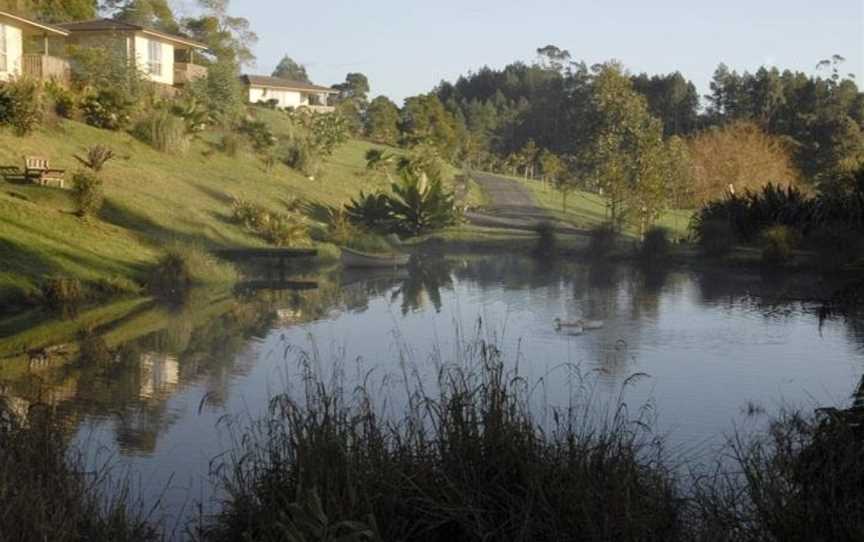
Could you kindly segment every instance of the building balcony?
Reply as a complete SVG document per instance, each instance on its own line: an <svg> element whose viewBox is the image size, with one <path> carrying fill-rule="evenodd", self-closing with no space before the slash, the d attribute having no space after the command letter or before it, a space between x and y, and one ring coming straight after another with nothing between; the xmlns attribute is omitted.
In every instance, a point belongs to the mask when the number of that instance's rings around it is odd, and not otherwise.
<svg viewBox="0 0 864 542"><path fill-rule="evenodd" d="M207 67L189 63L182 63L174 62L174 85L184 85L200 78L206 77L208 72Z"/></svg>
<svg viewBox="0 0 864 542"><path fill-rule="evenodd" d="M64 59L48 55L32 53L26 53L22 55L22 71L25 76L43 80L55 79L60 81L67 82L71 80L71 68L69 62Z"/></svg>

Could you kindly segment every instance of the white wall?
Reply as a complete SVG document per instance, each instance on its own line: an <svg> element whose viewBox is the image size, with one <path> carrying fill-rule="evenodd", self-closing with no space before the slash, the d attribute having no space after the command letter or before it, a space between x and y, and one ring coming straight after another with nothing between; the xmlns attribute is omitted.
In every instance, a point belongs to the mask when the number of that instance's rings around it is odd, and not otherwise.
<svg viewBox="0 0 864 542"><path fill-rule="evenodd" d="M7 80L21 74L22 65L23 43L23 33L21 28L12 25L0 18L0 23L5 26L7 61L6 71L0 71L0 80Z"/></svg>
<svg viewBox="0 0 864 542"><path fill-rule="evenodd" d="M148 36L136 35L134 41L134 48L137 66L143 73L148 74L148 78L152 81L174 86L174 48L173 44ZM149 74L148 68L149 54L149 45L151 41L157 43L162 49L162 69L160 75Z"/></svg>
<svg viewBox="0 0 864 542"><path fill-rule="evenodd" d="M291 107L297 107L309 104L308 96L297 91L287 90L281 90L257 87L253 86L249 88L249 102L254 104L260 101L266 102L273 99L278 100L278 107L282 108Z"/></svg>

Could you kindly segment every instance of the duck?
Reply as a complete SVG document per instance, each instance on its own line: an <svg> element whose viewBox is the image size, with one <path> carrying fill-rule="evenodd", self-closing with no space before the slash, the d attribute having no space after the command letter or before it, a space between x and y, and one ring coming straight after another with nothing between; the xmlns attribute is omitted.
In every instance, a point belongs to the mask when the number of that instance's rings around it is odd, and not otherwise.
<svg viewBox="0 0 864 542"><path fill-rule="evenodd" d="M556 318L554 321L556 329L568 328L572 328L580 330L580 332L586 330L594 330L604 328L604 322L595 320L579 320L567 321Z"/></svg>

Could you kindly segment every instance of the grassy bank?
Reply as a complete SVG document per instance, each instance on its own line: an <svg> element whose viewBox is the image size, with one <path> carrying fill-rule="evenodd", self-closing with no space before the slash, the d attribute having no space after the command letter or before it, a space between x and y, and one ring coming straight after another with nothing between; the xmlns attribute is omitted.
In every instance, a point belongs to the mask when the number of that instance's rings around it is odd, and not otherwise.
<svg viewBox="0 0 864 542"><path fill-rule="evenodd" d="M564 195L550 184L537 181L512 177L530 190L538 204L545 208L556 218L587 230L608 222L607 203L603 196L580 190L573 190L568 193L566 199L566 211L564 211ZM657 225L668 229L675 238L687 238L689 234L689 225L693 210L668 210L662 214L658 221ZM636 234L632 229L627 233Z"/></svg>
<svg viewBox="0 0 864 542"><path fill-rule="evenodd" d="M261 245L265 242L231 220L231 202L236 196L275 212L286 212L286 206L298 198L328 205L342 204L362 190L385 187L385 181L366 175L364 154L375 145L353 140L338 149L327 165L325 174L314 181L280 163L269 169L251 149L242 147L234 157L221 150L221 133L206 133L192 144L186 155L159 152L124 133L102 130L65 119L20 139L6 130L0 131L0 167L22 168L24 155L45 156L54 167L67 169L67 179L79 166L74 157L90 145L101 144L111 147L118 156L103 169L106 202L98 218L86 222L78 218L69 191L22 184L11 179L0 180L0 262L0 299L36 290L45 277L59 274L91 282L120 276L142 281L147 269L159 259L166 243L181 243L205 248ZM256 114L271 124L277 134L286 129L276 112L256 108Z"/></svg>

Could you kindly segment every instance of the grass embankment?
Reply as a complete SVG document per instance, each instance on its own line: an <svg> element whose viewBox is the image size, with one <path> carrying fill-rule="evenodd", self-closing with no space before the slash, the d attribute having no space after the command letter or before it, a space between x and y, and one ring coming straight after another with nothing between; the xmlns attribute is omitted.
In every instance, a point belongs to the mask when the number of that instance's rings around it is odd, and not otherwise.
<svg viewBox="0 0 864 542"><path fill-rule="evenodd" d="M572 190L567 195L565 213L563 194L551 185L540 181L511 177L530 190L538 204L546 209L556 219L570 223L579 228L587 230L608 222L607 201L603 196L580 190ZM688 237L690 220L693 214L693 210L682 209L665 211L660 217L656 225L668 229L673 237L683 239ZM624 231L632 236L637 234L636 229L630 228Z"/></svg>
<svg viewBox="0 0 864 542"><path fill-rule="evenodd" d="M221 152L219 133L206 133L183 155L159 152L124 133L101 130L73 121L61 121L25 137L15 137L7 130L0 131L0 167L22 168L24 155L46 156L54 167L67 169L67 179L79 166L73 156L93 144L109 145L117 155L103 171L106 200L97 220L83 221L74 215L75 207L67 191L0 180L0 294L0 299L35 290L47 276L64 275L91 282L123 276L141 281L149 267L159 259L167 243L179 243L209 248L265 245L263 240L231 221L231 199L237 197L281 213L295 197L332 206L343 203L363 189L387 188L386 180L366 175L364 154L376 145L354 140L339 148L328 162L324 175L314 181L279 163L268 171L260 157L246 147L233 157ZM276 112L255 108L256 115L270 123L277 135L289 129Z"/></svg>

